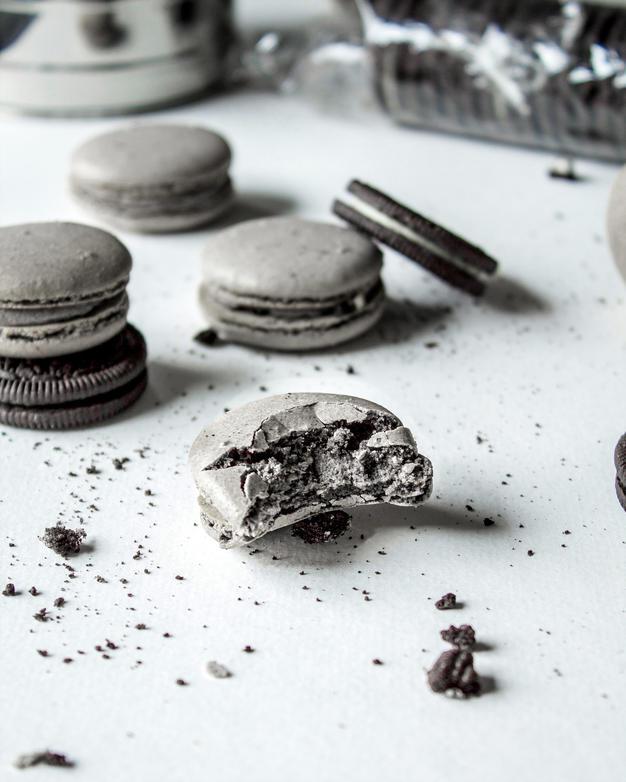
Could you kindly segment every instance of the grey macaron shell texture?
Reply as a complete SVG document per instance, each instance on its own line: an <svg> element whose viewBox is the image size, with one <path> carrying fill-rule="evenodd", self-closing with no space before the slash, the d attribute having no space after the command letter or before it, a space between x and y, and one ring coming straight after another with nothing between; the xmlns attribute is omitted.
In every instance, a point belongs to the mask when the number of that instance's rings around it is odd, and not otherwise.
<svg viewBox="0 0 626 782"><path fill-rule="evenodd" d="M609 242L617 267L626 282L626 166L624 166L617 175L612 188L609 202L607 218L607 230Z"/></svg>
<svg viewBox="0 0 626 782"><path fill-rule="evenodd" d="M201 516L207 532L228 547L250 542L244 531L243 522L255 494L254 475L246 477L249 468L242 466L213 469L216 464L235 449L263 450L280 439L298 432L302 433L321 428L326 424L363 421L369 413L380 413L391 421L391 428L373 435L368 444L373 448L395 445L408 446L417 456L417 448L411 432L387 409L370 401L350 396L320 393L290 393L255 401L229 412L203 429L194 442L190 451L189 462L199 493ZM276 529L294 523L328 507L325 503L313 504L279 515L271 529ZM381 501L361 495L340 498L333 507L347 507ZM410 500L405 504L416 504Z"/></svg>
<svg viewBox="0 0 626 782"><path fill-rule="evenodd" d="M132 263L128 250L111 234L93 227L75 223L51 222L23 224L0 228L0 256L2 260L2 275L0 279L0 355L29 358L48 357L81 351L105 341L125 327L128 302L125 292Z"/></svg>
<svg viewBox="0 0 626 782"><path fill-rule="evenodd" d="M349 228L292 217L275 217L249 221L223 230L210 237L203 250L203 280L200 290L200 305L207 319L223 339L285 350L311 349L334 345L363 333L377 321L383 311L384 293L380 279L382 256L379 249L365 236Z"/></svg>
<svg viewBox="0 0 626 782"><path fill-rule="evenodd" d="M70 182L75 196L87 208L109 222L126 230L144 232L165 232L189 229L211 221L229 207L234 197L228 173L231 160L230 147L223 137L205 128L181 125L146 124L122 128L89 139L75 151L72 159Z"/></svg>

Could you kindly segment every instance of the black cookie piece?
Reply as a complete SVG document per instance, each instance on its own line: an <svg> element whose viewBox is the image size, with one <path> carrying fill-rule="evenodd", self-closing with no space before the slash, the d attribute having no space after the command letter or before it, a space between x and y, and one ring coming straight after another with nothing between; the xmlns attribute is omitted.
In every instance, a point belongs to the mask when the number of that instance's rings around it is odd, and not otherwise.
<svg viewBox="0 0 626 782"><path fill-rule="evenodd" d="M453 593L445 593L440 599L435 602L435 607L439 610L447 610L456 607L456 595Z"/></svg>
<svg viewBox="0 0 626 782"><path fill-rule="evenodd" d="M614 454L614 460L617 473L615 482L617 497L624 510L626 510L626 432L618 442Z"/></svg>
<svg viewBox="0 0 626 782"><path fill-rule="evenodd" d="M464 624L457 627L452 625L440 632L441 638L445 641L462 650L467 650L472 649L475 643L475 632L472 626Z"/></svg>
<svg viewBox="0 0 626 782"><path fill-rule="evenodd" d="M345 533L350 528L350 515L344 511L339 510L323 513L319 513L293 525L292 528L292 535L301 539L306 543L313 544L318 544L328 542L336 539Z"/></svg>
<svg viewBox="0 0 626 782"><path fill-rule="evenodd" d="M479 695L481 690L480 680L473 666L473 654L467 650L453 649L441 654L428 674L428 682L433 692L449 694L454 697L464 698L473 695Z"/></svg>
<svg viewBox="0 0 626 782"><path fill-rule="evenodd" d="M498 263L481 249L372 187L354 179L348 186L348 192L356 199L354 206L335 199L332 208L334 213L357 228L421 265L427 270L447 283L472 295L481 295L485 289L484 283L471 272L493 275L498 267ZM360 203L365 211L357 208ZM395 227L389 221L397 223Z"/></svg>
<svg viewBox="0 0 626 782"><path fill-rule="evenodd" d="M138 329L128 325L121 333L99 346L75 354L47 359L32 360L0 357L0 423L19 427L45 430L73 428L93 424L111 417L128 407L142 395L147 383L146 360L146 344Z"/></svg>

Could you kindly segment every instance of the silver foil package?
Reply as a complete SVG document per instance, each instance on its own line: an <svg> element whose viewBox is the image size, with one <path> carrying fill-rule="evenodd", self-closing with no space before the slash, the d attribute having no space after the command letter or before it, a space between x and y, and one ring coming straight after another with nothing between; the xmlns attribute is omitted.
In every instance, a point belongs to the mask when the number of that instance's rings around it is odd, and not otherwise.
<svg viewBox="0 0 626 782"><path fill-rule="evenodd" d="M592 157L615 161L626 160L626 3L557 2L550 0L358 0L366 43L372 56L376 92L386 111L398 122L424 128L543 148L567 156Z"/></svg>

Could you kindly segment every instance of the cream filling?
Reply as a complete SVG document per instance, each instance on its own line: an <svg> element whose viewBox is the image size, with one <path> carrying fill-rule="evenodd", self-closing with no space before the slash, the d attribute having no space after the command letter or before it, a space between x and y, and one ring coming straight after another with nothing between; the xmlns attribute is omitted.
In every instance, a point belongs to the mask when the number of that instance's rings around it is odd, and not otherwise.
<svg viewBox="0 0 626 782"><path fill-rule="evenodd" d="M423 248L431 253L456 266L462 265L462 259L453 255L443 248L425 238L397 220L385 214L375 207L347 191L340 199L344 204L357 212L364 217L401 236Z"/></svg>

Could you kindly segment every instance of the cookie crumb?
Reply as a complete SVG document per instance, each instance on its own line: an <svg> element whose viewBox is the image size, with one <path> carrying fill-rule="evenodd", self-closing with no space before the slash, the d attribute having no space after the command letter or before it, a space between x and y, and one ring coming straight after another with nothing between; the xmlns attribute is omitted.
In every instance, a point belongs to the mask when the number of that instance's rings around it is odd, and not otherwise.
<svg viewBox="0 0 626 782"><path fill-rule="evenodd" d="M176 684L180 686L187 686L188 684L189 683L185 680L181 678L179 678L176 680Z"/></svg>
<svg viewBox="0 0 626 782"><path fill-rule="evenodd" d="M453 593L445 593L440 599L435 602L435 607L439 610L447 610L455 607L457 603L456 595Z"/></svg>
<svg viewBox="0 0 626 782"><path fill-rule="evenodd" d="M64 600L66 599L60 596L55 599L53 603L54 607L55 607L59 608L64 606L66 601Z"/></svg>
<svg viewBox="0 0 626 782"><path fill-rule="evenodd" d="M471 625L464 624L456 628L453 624L440 632L441 638L445 641L462 650L467 650L472 649L475 643L475 631Z"/></svg>
<svg viewBox="0 0 626 782"><path fill-rule="evenodd" d="M383 661L378 658L373 658L372 661L373 664L378 666L383 665Z"/></svg>
<svg viewBox="0 0 626 782"><path fill-rule="evenodd" d="M241 650L247 653L252 653L256 650L254 648L249 645L247 645Z"/></svg>
<svg viewBox="0 0 626 782"><path fill-rule="evenodd" d="M493 526L495 523L495 521L493 519L489 518L484 518L483 521L484 526L487 527Z"/></svg>
<svg viewBox="0 0 626 782"><path fill-rule="evenodd" d="M208 347L212 347L219 343L219 337L217 333L214 329L208 328L197 333L193 338L196 342L204 346Z"/></svg>
<svg viewBox="0 0 626 782"><path fill-rule="evenodd" d="M479 695L481 690L479 678L473 666L473 654L466 650L454 649L442 653L428 673L428 683L432 691L438 693L444 693L451 697L464 698L474 695Z"/></svg>
<svg viewBox="0 0 626 782"><path fill-rule="evenodd" d="M69 768L75 766L74 761L69 760L66 755L47 750L45 751L36 752L21 755L15 760L14 765L17 769L25 769L40 765Z"/></svg>
<svg viewBox="0 0 626 782"><path fill-rule="evenodd" d="M16 589L14 584L9 582L6 585L2 591L3 596L14 596L17 594Z"/></svg>
<svg viewBox="0 0 626 782"><path fill-rule="evenodd" d="M66 527L60 523L55 526L44 529L44 535L39 538L46 546L61 556L66 557L80 552L82 542L86 536L85 530L80 528L73 530Z"/></svg>
<svg viewBox="0 0 626 782"><path fill-rule="evenodd" d="M33 586L27 591L33 596L38 596L40 593L36 587L34 586Z"/></svg>

